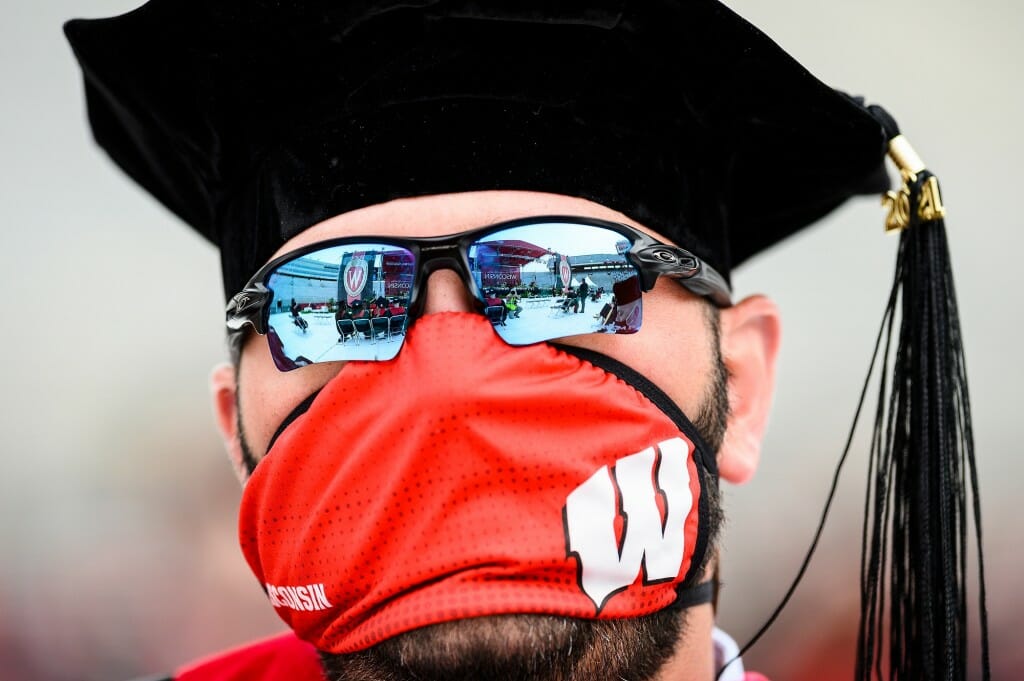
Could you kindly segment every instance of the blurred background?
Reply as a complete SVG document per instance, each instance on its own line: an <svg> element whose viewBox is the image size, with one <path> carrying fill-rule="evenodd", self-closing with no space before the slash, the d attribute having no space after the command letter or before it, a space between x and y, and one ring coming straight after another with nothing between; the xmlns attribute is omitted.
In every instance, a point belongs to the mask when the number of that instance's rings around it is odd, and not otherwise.
<svg viewBox="0 0 1024 681"><path fill-rule="evenodd" d="M0 283L7 311L0 315L0 349L5 360L0 392L0 678L11 680L120 679L157 671L282 628L239 554L234 529L239 490L215 433L206 387L209 367L225 358L217 253L129 181L94 147L86 127L80 74L59 28L67 18L110 16L135 8L136 0L6 0L0 25ZM886 105L943 183L970 372L984 519L994 678L1011 678L1024 664L1024 575L1018 488L1024 465L1013 424L1019 416L1022 250L1019 163L1024 147L1022 4L1009 1L912 3L731 0L730 6L759 26L824 81ZM882 234L883 212L876 201L863 198L735 273L737 293L768 292L780 303L786 324L775 409L760 470L751 484L726 490L728 515L719 621L741 643L756 631L785 591L811 539L853 412L892 275L897 240ZM785 614L747 658L747 665L779 680L851 678L867 439L861 438L843 479L830 523L809 574Z"/></svg>

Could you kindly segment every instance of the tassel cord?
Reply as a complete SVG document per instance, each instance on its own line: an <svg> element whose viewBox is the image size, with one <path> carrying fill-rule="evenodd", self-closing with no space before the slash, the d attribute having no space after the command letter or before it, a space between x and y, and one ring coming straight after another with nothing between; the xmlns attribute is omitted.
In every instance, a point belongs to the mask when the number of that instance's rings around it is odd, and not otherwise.
<svg viewBox="0 0 1024 681"><path fill-rule="evenodd" d="M885 347L882 353L879 393L869 455L868 488L865 496L861 554L861 610L872 614L884 608L885 592L879 593L868 588L868 584L878 584L878 576L882 566L878 558L881 548L880 543L889 509L887 495L873 494L872 490L888 490L890 471L882 464L883 460L878 455L883 443L881 425L883 421L889 371L889 360L898 289L894 282L879 331L880 337L885 337ZM858 638L858 670L871 667L875 656L875 634L862 628ZM903 251L902 244L897 256L896 271L902 270ZM873 371L872 366L865 383L865 389ZM880 500L873 508L870 500L874 498ZM876 340L875 356L880 346ZM869 523L875 531L869 534ZM869 551L868 536L872 537ZM876 621L873 614L868 621Z"/></svg>

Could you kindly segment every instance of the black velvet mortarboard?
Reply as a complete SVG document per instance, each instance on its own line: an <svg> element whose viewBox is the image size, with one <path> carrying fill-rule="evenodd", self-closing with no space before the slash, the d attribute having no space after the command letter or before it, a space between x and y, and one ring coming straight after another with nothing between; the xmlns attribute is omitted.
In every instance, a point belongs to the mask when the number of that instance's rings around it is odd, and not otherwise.
<svg viewBox="0 0 1024 681"><path fill-rule="evenodd" d="M69 21L65 30L83 67L90 120L97 141L125 171L221 250L226 295L233 295L282 243L302 230L333 215L399 197L485 189L537 190L584 197L618 210L689 248L727 276L731 267L825 214L856 192L884 192L885 133L860 105L818 81L758 30L715 1L483 2L468 0L368 0L340 3L288 0L152 0L138 10L113 19Z"/></svg>

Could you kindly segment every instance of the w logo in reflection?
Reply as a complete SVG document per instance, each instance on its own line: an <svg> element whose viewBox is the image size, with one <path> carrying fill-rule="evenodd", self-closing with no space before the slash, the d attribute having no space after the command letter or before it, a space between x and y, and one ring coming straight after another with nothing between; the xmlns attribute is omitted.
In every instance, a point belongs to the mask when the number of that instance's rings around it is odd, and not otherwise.
<svg viewBox="0 0 1024 681"><path fill-rule="evenodd" d="M691 452L688 444L680 438L672 438L639 452L619 459L612 470L605 465L567 496L564 512L568 551L579 561L578 576L580 587L600 612L611 596L632 584L642 572L644 585L675 579L682 565L685 551L685 522L693 503L687 463Z"/></svg>
<svg viewBox="0 0 1024 681"><path fill-rule="evenodd" d="M359 298L366 283L368 275L368 264L364 258L364 252L356 252L343 271L344 285L345 289L350 301Z"/></svg>

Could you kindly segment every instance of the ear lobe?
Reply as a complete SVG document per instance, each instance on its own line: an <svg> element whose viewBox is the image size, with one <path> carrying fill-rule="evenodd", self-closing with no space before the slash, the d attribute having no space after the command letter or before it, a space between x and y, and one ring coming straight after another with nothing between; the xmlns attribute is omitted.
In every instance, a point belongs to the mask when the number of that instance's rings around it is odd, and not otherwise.
<svg viewBox="0 0 1024 681"><path fill-rule="evenodd" d="M214 411L218 427L233 468L240 482L244 483L249 475L244 461L238 425L237 388L236 370L230 363L220 363L213 368L210 375L210 388Z"/></svg>
<svg viewBox="0 0 1024 681"><path fill-rule="evenodd" d="M778 309L774 302L763 296L752 296L721 312L721 339L722 357L729 374L728 389L730 410L724 441L718 457L719 470L721 478L735 484L746 482L753 476L760 459L762 439L766 428L774 390L776 358L781 338L781 321Z"/></svg>

